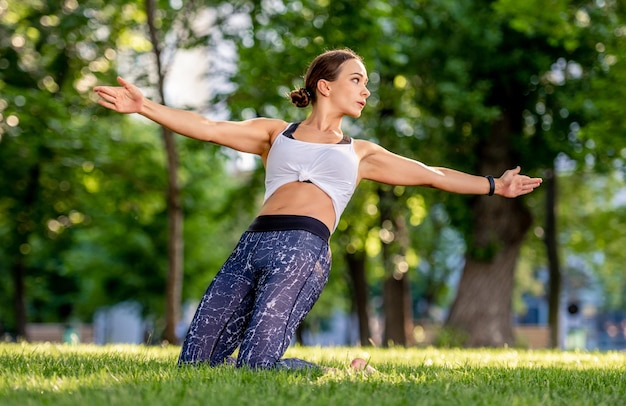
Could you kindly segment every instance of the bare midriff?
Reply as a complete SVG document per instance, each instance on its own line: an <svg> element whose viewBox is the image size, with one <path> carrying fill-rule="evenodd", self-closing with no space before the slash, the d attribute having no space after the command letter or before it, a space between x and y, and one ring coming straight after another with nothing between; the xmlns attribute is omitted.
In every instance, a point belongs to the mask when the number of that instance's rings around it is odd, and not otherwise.
<svg viewBox="0 0 626 406"><path fill-rule="evenodd" d="M292 182L282 186L270 196L260 210L259 215L300 215L312 217L321 221L332 231L334 228L335 218L335 214L332 202L329 196L318 187L311 183L305 182Z"/></svg>

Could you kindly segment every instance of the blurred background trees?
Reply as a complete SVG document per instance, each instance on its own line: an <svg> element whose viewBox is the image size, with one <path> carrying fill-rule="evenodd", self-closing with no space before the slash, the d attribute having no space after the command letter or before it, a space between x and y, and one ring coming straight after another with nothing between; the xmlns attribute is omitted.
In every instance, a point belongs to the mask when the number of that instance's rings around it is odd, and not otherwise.
<svg viewBox="0 0 626 406"><path fill-rule="evenodd" d="M165 149L157 126L135 118L113 114L96 105L90 89L97 84L113 84L118 73L135 81L150 98L219 118L246 119L262 115L291 121L303 119L308 111L291 107L284 94L300 85L308 62L324 49L350 47L363 56L369 72L372 95L361 119L343 121L347 135L372 140L395 152L435 165L495 176L519 164L527 175L546 177L546 184L532 195L514 200L482 196L455 196L432 190L361 183L332 240L334 263L330 284L307 321L310 325L339 309L359 315L359 340L366 346L372 335L370 317L381 314L384 324L381 344L414 345L414 319L442 319L436 309L443 309L445 324L466 346L514 345L512 315L522 293L535 287L534 273L549 267L556 282L571 255L581 259L604 285L606 308L623 309L626 285L622 280L623 199L624 121L620 108L624 93L624 8L620 2L407 1L367 2L357 7L346 1L260 1L208 2L196 1L78 2L24 1L17 3L0 0L0 319L5 328L23 336L26 321L61 321L73 316L88 321L97 307L131 299L139 301L171 342L180 299L173 293L166 314L165 290L173 288L167 273L184 271L181 298L197 300L260 204L263 177L259 161L176 136ZM171 74L177 54L194 49L196 64L207 65L206 77L188 78ZM179 239L172 240L172 207L180 208ZM181 93L197 93L194 105L176 100ZM172 263L173 245L179 244L185 259ZM560 286L557 282L549 293L558 299ZM179 192L180 204L172 202L172 190ZM555 199L548 199L549 184L555 187ZM252 164L237 165L243 158Z"/></svg>
<svg viewBox="0 0 626 406"><path fill-rule="evenodd" d="M91 89L97 84L114 83L118 72L133 74L152 96L148 76L155 71L153 65L144 55L151 50L145 25L144 3L90 1L84 2L28 2L1 3L2 33L0 92L2 96L1 188L2 292L1 320L5 328L24 337L26 321L66 321L70 316L89 321L97 307L131 299L138 301L163 324L168 256L166 159L161 140L155 134L156 126L108 112L95 104ZM230 235L228 222L240 220L222 216L224 199L231 187L241 182L235 177L225 176L227 158L216 148L208 145L181 145L183 162L178 177L186 192L182 199L190 226L186 233L195 242L188 247L190 266L185 277L204 286L189 286L190 295L199 296L210 279L203 271L220 265L211 261L227 254ZM202 187L198 180L213 180L212 187Z"/></svg>

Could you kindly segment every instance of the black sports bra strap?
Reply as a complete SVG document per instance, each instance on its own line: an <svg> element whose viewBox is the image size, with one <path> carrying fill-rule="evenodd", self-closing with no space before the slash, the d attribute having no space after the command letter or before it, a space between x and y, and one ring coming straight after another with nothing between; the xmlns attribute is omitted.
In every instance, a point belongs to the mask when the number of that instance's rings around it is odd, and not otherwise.
<svg viewBox="0 0 626 406"><path fill-rule="evenodd" d="M293 134L298 127L301 123L302 122L298 122L291 124L285 131L284 129L283 135L291 139L294 139ZM352 139L348 136L344 135L342 139L336 144L350 144Z"/></svg>
<svg viewBox="0 0 626 406"><path fill-rule="evenodd" d="M289 126L283 133L283 135L289 138L294 139L293 134L300 124L302 122L296 122Z"/></svg>

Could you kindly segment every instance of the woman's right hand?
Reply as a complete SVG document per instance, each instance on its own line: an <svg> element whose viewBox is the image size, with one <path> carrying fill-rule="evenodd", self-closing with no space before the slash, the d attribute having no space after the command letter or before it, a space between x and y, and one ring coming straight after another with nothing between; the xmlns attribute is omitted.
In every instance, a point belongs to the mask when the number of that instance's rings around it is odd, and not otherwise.
<svg viewBox="0 0 626 406"><path fill-rule="evenodd" d="M118 76L117 80L121 87L115 86L97 86L93 89L101 99L97 101L100 105L120 113L139 113L142 109L144 97L140 90L135 86Z"/></svg>

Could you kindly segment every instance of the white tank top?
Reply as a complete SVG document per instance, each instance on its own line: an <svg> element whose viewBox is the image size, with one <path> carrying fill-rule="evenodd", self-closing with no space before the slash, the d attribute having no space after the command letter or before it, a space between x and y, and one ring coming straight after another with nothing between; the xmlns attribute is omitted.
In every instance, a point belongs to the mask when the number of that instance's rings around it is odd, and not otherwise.
<svg viewBox="0 0 626 406"><path fill-rule="evenodd" d="M333 232L339 223L340 217L352 196L357 185L358 168L359 162L354 150L353 139L348 143L328 144L299 141L288 136L294 131L300 123L290 123L275 139L270 149L266 162L265 201L279 188L287 183L298 181L303 182L310 182L318 187L330 197L335 211L335 221Z"/></svg>

